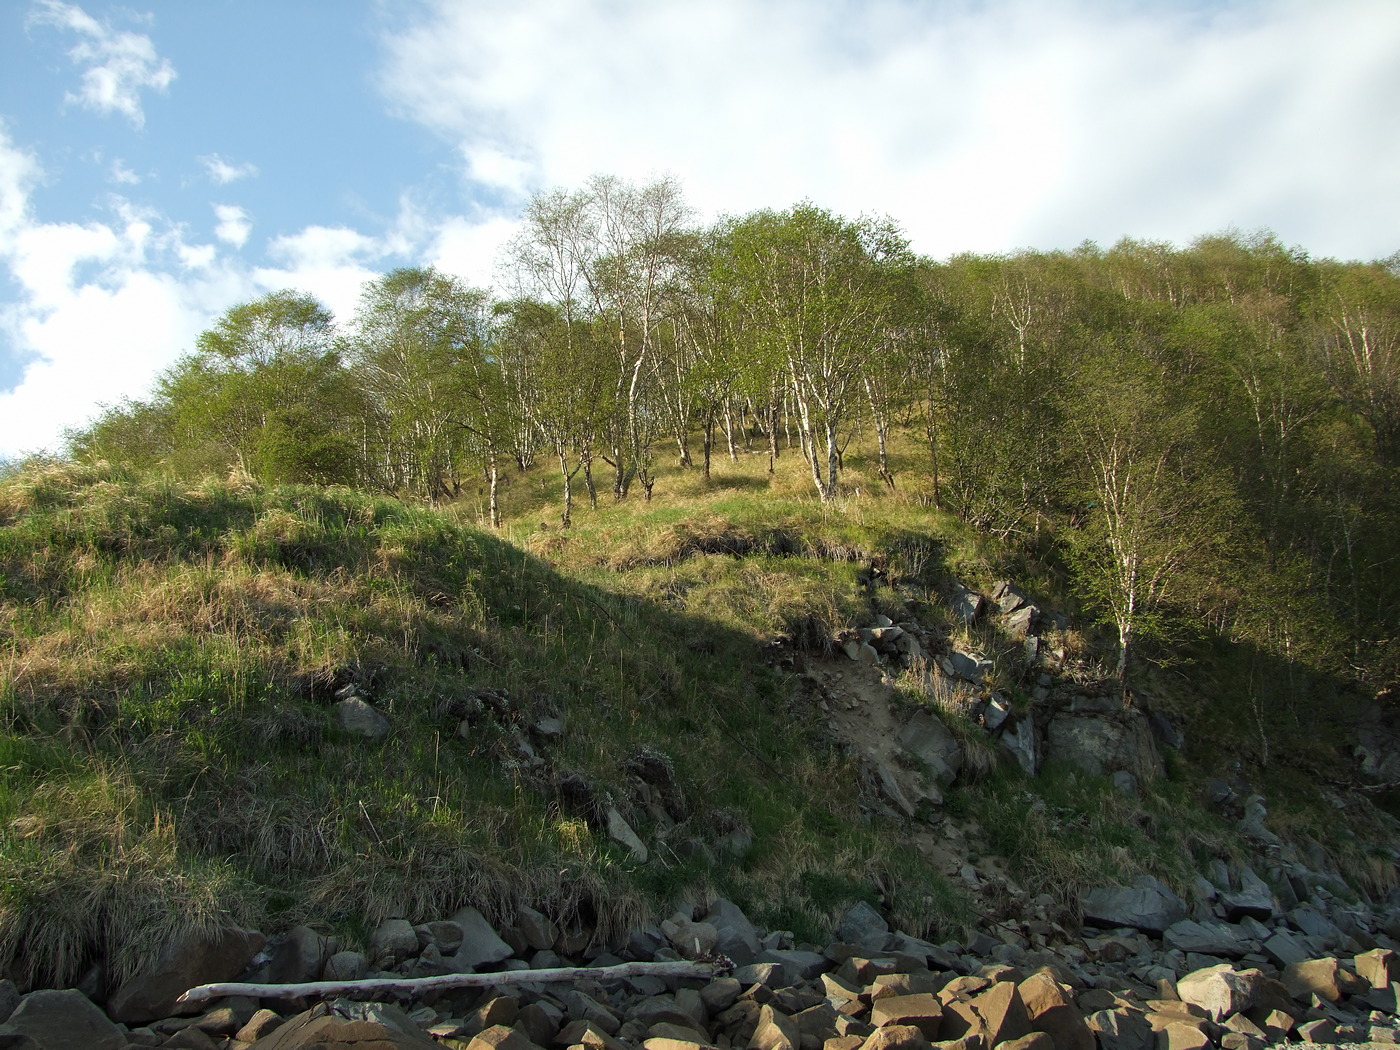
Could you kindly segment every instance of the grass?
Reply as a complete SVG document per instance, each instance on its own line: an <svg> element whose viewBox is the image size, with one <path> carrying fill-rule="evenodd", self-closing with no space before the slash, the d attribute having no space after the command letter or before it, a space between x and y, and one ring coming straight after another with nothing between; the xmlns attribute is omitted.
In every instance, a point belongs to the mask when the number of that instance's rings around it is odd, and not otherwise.
<svg viewBox="0 0 1400 1050"><path fill-rule="evenodd" d="M712 891L729 895L761 923L819 941L854 900L879 900L907 932L942 939L974 918L969 901L921 861L902 825L868 815L855 761L835 746L770 643L817 653L843 628L910 616L999 660L993 683L1025 706L1015 646L986 626L968 631L950 618L941 598L954 578L983 589L1007 575L1052 600L1061 580L1050 543L1016 547L981 537L921 500L910 457L895 457L902 489L888 494L854 450L839 507L820 505L791 452L770 477L764 456L718 461L709 483L695 471L666 471L651 502L576 499L574 528L558 529L559 483L545 466L504 485L505 529L482 531L472 499L436 510L342 489L264 488L243 477L192 484L75 464L35 463L0 478L0 969L25 986L70 984L101 958L117 980L177 928L249 923L269 932L307 921L353 942L390 913L426 921L471 903L500 923L526 903L609 936ZM975 818L1025 886L1070 899L1076 886L1149 870L1179 884L1207 858L1235 855L1229 828L1194 801L1215 754L1128 799L1098 779L1055 768L1033 781L1008 768L979 727L910 677L899 684L906 702L937 705L969 755L948 811ZM1372 871L1375 889L1394 881L1381 821L1346 841L1325 798L1281 789L1280 818ZM346 733L332 715L337 693L353 686L391 719L391 734L376 743ZM602 830L612 805L645 837L653 859L640 867ZM567 724L558 740L531 729L546 714ZM1172 700L1187 712L1207 706L1184 684ZM1070 634L1067 647L1093 655L1091 638Z"/></svg>

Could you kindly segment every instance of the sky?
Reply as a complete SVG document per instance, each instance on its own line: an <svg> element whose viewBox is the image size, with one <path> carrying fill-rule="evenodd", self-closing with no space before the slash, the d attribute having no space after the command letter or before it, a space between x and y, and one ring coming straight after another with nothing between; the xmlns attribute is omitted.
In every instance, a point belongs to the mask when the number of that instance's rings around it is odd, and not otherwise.
<svg viewBox="0 0 1400 1050"><path fill-rule="evenodd" d="M480 287L503 287L502 252L530 195L606 173L641 182L664 174L678 178L699 221L807 200L845 215L891 215L924 255L1070 249L1089 239L1107 248L1124 236L1183 245L1204 234L1265 229L1316 257L1371 260L1400 250L1400 4L1394 0L570 0L0 0L0 459L62 448L62 433L126 398L149 397L153 382L229 307L286 287L313 293L348 323L364 282L396 266L433 265Z"/></svg>

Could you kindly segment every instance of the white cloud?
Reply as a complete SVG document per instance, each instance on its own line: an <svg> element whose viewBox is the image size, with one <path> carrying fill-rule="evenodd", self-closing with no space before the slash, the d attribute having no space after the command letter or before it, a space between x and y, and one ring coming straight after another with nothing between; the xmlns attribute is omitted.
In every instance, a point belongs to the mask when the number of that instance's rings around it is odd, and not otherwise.
<svg viewBox="0 0 1400 1050"><path fill-rule="evenodd" d="M119 158L113 161L109 169L110 178L118 184L135 185L141 183L141 177Z"/></svg>
<svg viewBox="0 0 1400 1050"><path fill-rule="evenodd" d="M487 288L504 284L497 273L498 260L502 249L515 234L520 225L515 220L502 217L473 221L461 216L453 216L442 221L421 253L425 264L462 278L470 286Z"/></svg>
<svg viewBox="0 0 1400 1050"><path fill-rule="evenodd" d="M83 68L80 92L67 94L66 99L101 114L122 113L138 128L143 126L145 118L141 103L141 93L145 88L163 92L176 77L176 71L169 61L159 56L149 35L114 30L107 22L99 22L78 6L55 0L36 0L30 19L35 23L50 25L76 33L81 39L68 52L70 59Z"/></svg>
<svg viewBox="0 0 1400 1050"><path fill-rule="evenodd" d="M382 247L375 239L345 227L310 226L295 234L277 238L269 245L269 254L283 265L278 267L260 268L253 271L252 278L262 290L269 291L291 288L311 293L330 308L338 321L345 322L353 315L363 284L380 276L364 263L382 256Z"/></svg>
<svg viewBox="0 0 1400 1050"><path fill-rule="evenodd" d="M210 154L198 158L213 182L219 185L225 185L246 177L256 176L258 172L257 166L251 163L233 164L226 161L217 154Z"/></svg>
<svg viewBox="0 0 1400 1050"><path fill-rule="evenodd" d="M1400 226L1400 114L1391 101L1400 95L1400 5L1384 0L1193 5L997 0L972 5L873 0L857 7L792 0L610 4L572 0L429 0L420 19L387 40L382 87L400 111L458 145L466 178L511 200L548 185L575 186L599 170L636 179L673 171L704 213L785 206L805 197L847 214L890 213L930 254L1072 246L1085 237L1111 242L1124 234L1184 241L1229 225L1266 226L1320 254L1368 257L1393 251L1393 231Z"/></svg>
<svg viewBox="0 0 1400 1050"><path fill-rule="evenodd" d="M214 232L218 239L236 248L241 248L247 241L251 231L251 225L246 212L243 208L231 205L214 205L214 210L218 223Z"/></svg>

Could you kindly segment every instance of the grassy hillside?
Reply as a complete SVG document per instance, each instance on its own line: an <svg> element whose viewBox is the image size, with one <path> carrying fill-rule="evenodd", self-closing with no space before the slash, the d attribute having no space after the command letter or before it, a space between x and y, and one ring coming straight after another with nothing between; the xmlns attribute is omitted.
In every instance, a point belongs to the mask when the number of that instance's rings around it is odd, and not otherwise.
<svg viewBox="0 0 1400 1050"><path fill-rule="evenodd" d="M178 926L247 923L269 930L310 921L353 941L389 913L429 920L468 902L501 919L525 902L608 934L672 908L688 891L723 890L766 925L813 935L854 898L880 899L905 929L934 936L958 931L973 905L910 846L911 828L867 805L856 760L828 735L799 671L841 629L887 611L958 631L938 597L951 575L984 585L1007 571L1044 594L1061 587L1049 546L1003 549L905 496L881 495L851 463L852 497L835 508L810 499L795 456L771 479L760 462L721 465L710 484L691 471L667 477L654 502L576 508L573 530L557 529L556 485L548 471L513 478L505 494L510 519L500 535L474 527L472 498L437 511L341 489L265 488L240 478L191 486L76 465L34 464L0 483L0 971L27 983L67 985L104 957L118 977ZM982 848L1021 855L1014 874L1036 888L1153 867L1181 881L1194 863L1235 849L1229 829L1194 803L1197 772L1178 762L1170 779L1129 801L1094 779L1056 774L1038 786L1005 769L954 794L949 813L980 828ZM1344 849L1324 801L1300 787L1276 801L1283 819ZM390 720L388 736L372 741L339 726L334 705L349 694L365 697ZM652 855L644 865L606 833L611 808L641 834ZM1091 636L1075 632L1087 664L1095 659Z"/></svg>

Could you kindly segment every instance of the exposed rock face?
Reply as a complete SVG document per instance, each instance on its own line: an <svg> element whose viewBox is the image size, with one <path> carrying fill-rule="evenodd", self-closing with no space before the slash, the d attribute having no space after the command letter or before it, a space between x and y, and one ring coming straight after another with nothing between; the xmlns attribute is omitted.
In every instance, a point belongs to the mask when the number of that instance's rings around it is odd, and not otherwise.
<svg viewBox="0 0 1400 1050"><path fill-rule="evenodd" d="M1146 783L1163 775L1164 765L1145 716L1136 710L1070 711L1061 711L1051 718L1046 727L1045 759L1066 762L1094 775L1108 776L1119 770L1125 770L1137 778L1140 783Z"/></svg>

